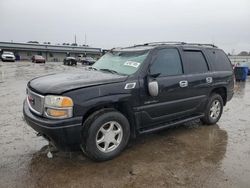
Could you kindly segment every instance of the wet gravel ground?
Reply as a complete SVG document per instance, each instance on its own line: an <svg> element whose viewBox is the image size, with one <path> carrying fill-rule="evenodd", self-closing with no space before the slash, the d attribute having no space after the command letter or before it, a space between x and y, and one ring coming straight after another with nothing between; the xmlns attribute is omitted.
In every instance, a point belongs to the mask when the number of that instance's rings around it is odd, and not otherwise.
<svg viewBox="0 0 250 188"><path fill-rule="evenodd" d="M150 135L141 136L116 159L101 163L96 163L84 157L81 152L68 153L60 152L55 153L52 159L47 158L48 144L42 137L37 137L35 132L24 121L22 115L22 103L24 98L27 81L37 76L58 72L63 72L71 69L81 71L82 65L75 67L64 66L60 63L33 64L29 62L0 63L0 187L98 187L250 187L250 80L245 82L237 83L235 96L224 109L223 116L216 126L202 126L198 121L189 123Z"/></svg>

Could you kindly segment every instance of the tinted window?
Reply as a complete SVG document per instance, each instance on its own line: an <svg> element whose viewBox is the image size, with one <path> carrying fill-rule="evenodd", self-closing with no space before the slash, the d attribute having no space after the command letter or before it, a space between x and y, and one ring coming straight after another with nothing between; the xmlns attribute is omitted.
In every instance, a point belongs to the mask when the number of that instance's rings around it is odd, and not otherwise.
<svg viewBox="0 0 250 188"><path fill-rule="evenodd" d="M184 63L184 67L185 73L191 74L192 73L203 73L208 71L208 68L207 63L204 57L204 56L201 51L184 51L184 59L185 59Z"/></svg>
<svg viewBox="0 0 250 188"><path fill-rule="evenodd" d="M156 58L153 63L150 69L150 73L153 74L161 73L161 76L166 76L182 74L182 67L180 57L177 49L164 49L158 51Z"/></svg>
<svg viewBox="0 0 250 188"><path fill-rule="evenodd" d="M231 70L232 70L232 68L231 64L226 55L222 50L218 50L210 49L208 51L207 49L208 56L212 66L214 70L220 71Z"/></svg>

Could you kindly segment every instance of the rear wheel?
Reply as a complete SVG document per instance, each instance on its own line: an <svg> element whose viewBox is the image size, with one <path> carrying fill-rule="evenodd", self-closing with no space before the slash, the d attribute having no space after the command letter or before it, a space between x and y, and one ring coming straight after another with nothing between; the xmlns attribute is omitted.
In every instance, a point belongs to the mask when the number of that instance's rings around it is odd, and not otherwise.
<svg viewBox="0 0 250 188"><path fill-rule="evenodd" d="M223 111L223 100L221 96L221 95L215 93L213 94L212 94L207 104L205 112L205 116L201 119L204 124L211 125L216 124L219 120Z"/></svg>
<svg viewBox="0 0 250 188"><path fill-rule="evenodd" d="M87 156L94 160L98 161L102 161L109 160L115 157L121 153L127 145L130 135L130 128L129 123L127 119L124 115L119 112L114 110L108 111L103 111L96 113L86 120L85 129L84 127L83 133L88 133L84 135L84 140L83 138L82 148Z"/></svg>

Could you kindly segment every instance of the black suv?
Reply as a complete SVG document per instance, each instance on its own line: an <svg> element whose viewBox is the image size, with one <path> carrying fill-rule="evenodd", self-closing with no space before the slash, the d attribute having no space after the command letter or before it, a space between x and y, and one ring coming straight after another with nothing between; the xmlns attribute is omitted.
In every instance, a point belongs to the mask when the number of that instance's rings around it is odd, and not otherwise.
<svg viewBox="0 0 250 188"><path fill-rule="evenodd" d="M65 150L81 148L88 157L98 161L108 160L118 155L126 146L129 140L140 134L161 130L167 127L197 119L201 119L204 124L209 125L214 124L220 119L224 106L233 97L234 78L231 64L226 54L215 46L207 44L173 43L164 42L160 43L151 43L130 47L113 49L100 58L95 64L78 73L74 72L44 76L29 81L27 87L27 98L24 102L23 110L25 119L30 126L59 148Z"/></svg>

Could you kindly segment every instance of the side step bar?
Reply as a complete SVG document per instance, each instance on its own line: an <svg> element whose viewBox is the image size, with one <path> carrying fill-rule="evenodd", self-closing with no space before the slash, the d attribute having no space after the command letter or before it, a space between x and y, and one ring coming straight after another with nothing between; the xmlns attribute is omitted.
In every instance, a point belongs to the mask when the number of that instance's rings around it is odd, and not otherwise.
<svg viewBox="0 0 250 188"><path fill-rule="evenodd" d="M139 130L140 135L141 134L144 134L158 131L169 127L181 124L186 122L191 121L204 117L204 114L200 114L202 115L198 115L185 119L181 120L168 123L160 126L147 129L145 129Z"/></svg>

